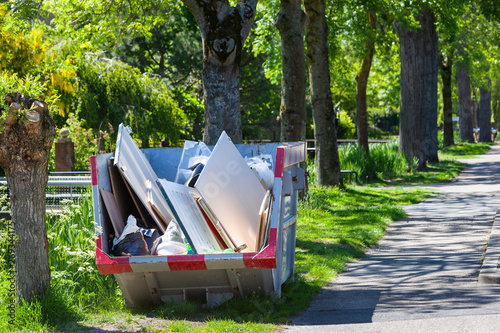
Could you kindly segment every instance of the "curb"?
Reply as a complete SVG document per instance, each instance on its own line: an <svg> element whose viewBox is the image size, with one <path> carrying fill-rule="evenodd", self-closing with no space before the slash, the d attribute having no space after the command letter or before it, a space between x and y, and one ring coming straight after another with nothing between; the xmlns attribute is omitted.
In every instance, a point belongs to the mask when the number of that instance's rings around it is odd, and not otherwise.
<svg viewBox="0 0 500 333"><path fill-rule="evenodd" d="M482 266L480 270L478 278L478 282L484 284L500 284L499 257L500 259L500 209L498 209L494 218L492 227L486 251Z"/></svg>

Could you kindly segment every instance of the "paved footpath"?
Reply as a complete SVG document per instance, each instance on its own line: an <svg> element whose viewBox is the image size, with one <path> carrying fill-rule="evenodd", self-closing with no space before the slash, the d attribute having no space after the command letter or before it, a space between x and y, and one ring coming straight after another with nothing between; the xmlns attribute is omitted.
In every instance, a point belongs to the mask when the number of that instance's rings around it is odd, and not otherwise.
<svg viewBox="0 0 500 333"><path fill-rule="evenodd" d="M428 199L418 204L403 206L409 216L391 225L377 247L370 249L362 260L348 265L348 272L340 275L336 281L324 288L305 311L292 319L289 326L283 327L282 332L441 332L500 332L500 283L500 274L497 269L500 252L500 214L496 214L500 206L500 145L496 145L486 154L477 159L464 160L468 165L459 177L447 183L424 186L443 192L440 196Z"/></svg>

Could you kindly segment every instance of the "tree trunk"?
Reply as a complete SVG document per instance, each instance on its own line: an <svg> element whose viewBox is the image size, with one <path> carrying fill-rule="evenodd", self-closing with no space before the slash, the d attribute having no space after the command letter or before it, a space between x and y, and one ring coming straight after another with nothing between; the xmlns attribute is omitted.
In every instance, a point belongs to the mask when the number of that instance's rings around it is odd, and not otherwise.
<svg viewBox="0 0 500 333"><path fill-rule="evenodd" d="M329 58L327 41L328 39L328 30L325 13L325 0L305 0L304 3L309 20L307 27L306 39L307 45L307 54L309 69L310 89L314 126L316 167L317 173L317 183L321 186L335 186L341 183L340 163L336 137L335 115L330 87Z"/></svg>
<svg viewBox="0 0 500 333"><path fill-rule="evenodd" d="M281 141L296 141L305 139L307 114L306 111L306 84L304 42L303 38L305 26L307 22L307 16L301 8L301 0L280 0L280 10L277 16L275 24L279 31L281 38L281 48L282 68L281 93L282 97L280 109L281 129Z"/></svg>
<svg viewBox="0 0 500 333"><path fill-rule="evenodd" d="M479 104L477 96L477 91L472 85L471 87L472 93L472 97L471 101L472 105L471 107L472 111L472 125L473 129L479 127L478 120L479 108Z"/></svg>
<svg viewBox="0 0 500 333"><path fill-rule="evenodd" d="M368 135L367 99L366 94L367 86L375 48L374 36L370 41L366 42L365 47L365 54L360 71L356 77L356 101L357 123L357 129L358 143L359 147L363 147L366 153L369 154ZM375 34L377 17L376 13L367 11L367 19L373 34Z"/></svg>
<svg viewBox="0 0 500 333"><path fill-rule="evenodd" d="M459 137L461 142L474 142L473 125L473 115L471 95L471 89L469 72L467 63L460 63L457 65L456 76L457 86L459 121ZM462 58L468 58L462 45L458 50L459 56Z"/></svg>
<svg viewBox="0 0 500 333"><path fill-rule="evenodd" d="M236 7L231 7L228 0L201 1L197 0L183 0L184 4L193 12L201 31L204 57L203 68L204 101L205 115L205 124L204 141L211 146L216 143L221 133L225 130L234 143L240 143L242 139L239 84L240 57L243 46L254 20L257 0L239 0Z"/></svg>
<svg viewBox="0 0 500 333"><path fill-rule="evenodd" d="M479 116L479 126L480 130L479 134L479 142L492 142L491 129L491 79L487 76L488 84L488 89L480 88L480 93Z"/></svg>
<svg viewBox="0 0 500 333"><path fill-rule="evenodd" d="M394 24L398 34L400 43L401 75L401 100L400 123L400 150L410 158L416 157L418 161L418 170L425 170L427 162L438 162L437 117L438 42L435 16L429 8L423 8L417 18L420 23L421 28L415 31L409 30L398 23Z"/></svg>
<svg viewBox="0 0 500 333"><path fill-rule="evenodd" d="M45 190L48 178L48 162L53 141L56 134L55 125L44 102L27 98L17 93L6 95L5 101L11 107L5 120L3 130L0 134L0 165L5 171L11 195L11 213L14 232L18 239L14 244L15 258L15 272L17 296L19 300L31 301L33 296L41 295L50 285L50 269L48 261L48 245L46 227Z"/></svg>
<svg viewBox="0 0 500 333"><path fill-rule="evenodd" d="M453 105L452 104L452 64L453 51L447 55L446 62L444 58L440 52L439 57L439 65L441 72L442 84L443 106L443 143L445 147L454 145L453 123L452 118Z"/></svg>

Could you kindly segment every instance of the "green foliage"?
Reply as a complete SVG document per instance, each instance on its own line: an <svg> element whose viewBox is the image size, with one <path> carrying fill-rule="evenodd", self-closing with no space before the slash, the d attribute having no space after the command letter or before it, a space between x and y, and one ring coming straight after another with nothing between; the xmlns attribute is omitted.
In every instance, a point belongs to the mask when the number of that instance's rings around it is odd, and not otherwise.
<svg viewBox="0 0 500 333"><path fill-rule="evenodd" d="M78 171L86 170L90 170L89 157L98 153L97 146L104 147L107 151L111 151L112 147L109 134L105 131L101 130L98 136L103 142L99 145L98 145L96 136L91 129L86 128L84 120L80 120L72 113L70 113L66 121L64 128L68 128L70 133L69 137L74 144L74 150L75 156L74 165L74 169ZM58 140L54 140L49 161L49 171L55 171L55 145Z"/></svg>
<svg viewBox="0 0 500 333"><path fill-rule="evenodd" d="M56 290L60 290L67 297L71 298L66 304L74 304L79 310L111 306L116 302L116 283L111 275L100 275L95 264L95 230L93 218L93 205L89 194L85 194L78 205L69 204L63 207L62 214L58 217L52 216L48 221L49 258L52 274L52 287ZM55 311L51 316L58 316Z"/></svg>
<svg viewBox="0 0 500 333"><path fill-rule="evenodd" d="M280 86L273 84L266 78L263 66L262 66L266 59L263 54L255 56L251 48L251 40L255 37L252 33L249 37L248 48L243 49L240 71L240 93L243 140L269 139L275 141L279 141L279 126L277 120L281 98Z"/></svg>
<svg viewBox="0 0 500 333"><path fill-rule="evenodd" d="M253 40L253 50L256 55L264 54L266 59L262 65L266 76L273 85L280 85L282 69L281 66L281 39L277 29L274 24L274 22L279 10L279 1L259 1L257 5L257 9L253 31L254 30L255 37Z"/></svg>
<svg viewBox="0 0 500 333"><path fill-rule="evenodd" d="M147 74L143 74L137 69L119 61L100 58L94 55L87 54L85 58L80 60L78 64L78 76L80 80L79 87L75 94L75 98L77 98L76 113L79 118L86 120L86 126L90 127L97 131L109 124L115 129L122 121L132 127L134 137L141 140L143 149L149 147L150 140L158 142L167 138L171 141L176 141L188 134L185 116L170 93L171 88L160 78Z"/></svg>
<svg viewBox="0 0 500 333"><path fill-rule="evenodd" d="M39 76L33 76L29 74L24 78L20 78L17 74L13 74L3 70L0 74L0 95L2 98L2 105L4 104L3 99L6 94L14 92L19 92L27 96L34 98L43 98L45 89L46 89L46 84L41 81Z"/></svg>
<svg viewBox="0 0 500 333"><path fill-rule="evenodd" d="M43 39L43 25L35 24L34 26L27 20L23 19L23 13L18 11L15 16L12 12L8 10L7 4L0 3L0 70L5 70L23 75L36 69L43 58L47 47L46 43ZM27 8L26 4L19 4L15 6L21 10Z"/></svg>
<svg viewBox="0 0 500 333"><path fill-rule="evenodd" d="M340 139L351 139L356 138L356 125L350 116L345 110L341 110L339 113L339 122L337 130L337 137Z"/></svg>
<svg viewBox="0 0 500 333"><path fill-rule="evenodd" d="M341 165L341 169L353 170L358 172L358 176L361 181L371 180L376 178L381 179L393 178L413 173L416 171L417 164L417 160L408 161L406 157L399 152L398 142L396 142L381 144L370 144L370 153L368 157L364 150L359 148L357 144L353 144L343 145L339 147L339 153Z"/></svg>
<svg viewBox="0 0 500 333"><path fill-rule="evenodd" d="M141 72L147 72L157 74L165 78L170 82L175 82L179 85L193 85L200 90L203 52L199 30L194 16L187 7L174 5L169 8L168 14L163 18L159 18L155 25L151 27L148 34L126 34L102 47L107 53L134 67L138 68ZM136 14L133 19L138 19Z"/></svg>
<svg viewBox="0 0 500 333"><path fill-rule="evenodd" d="M375 127L385 132L387 132L393 135L399 135L399 111L392 109L387 110L383 110L371 109L370 121L373 125Z"/></svg>
<svg viewBox="0 0 500 333"><path fill-rule="evenodd" d="M50 327L64 330L65 325L82 319L86 313L105 308L112 309L122 304L117 293L117 285L112 275L100 275L95 264L95 237L92 201L89 194L85 194L78 205L64 205L62 214L57 216L48 216L47 222L49 247L49 263L51 267L51 287L42 298L31 303L16 307L16 321L14 327L9 327L10 331L44 331ZM0 299L4 299L9 286L5 277L7 269L5 254L3 250L0 254ZM8 313L5 303L0 303L0 331L7 331ZM6 228L0 228L0 247L4 250L9 242Z"/></svg>
<svg viewBox="0 0 500 333"><path fill-rule="evenodd" d="M0 71L0 96L1 100L0 105L0 133L3 128L3 122L7 114L8 107L4 105L3 100L8 93L17 92L29 97L44 100L47 104L50 111L54 112L57 108L56 104L57 96L47 97L45 96L46 84L41 81L39 76L32 76L31 74L27 74L24 78L20 78L17 74L13 74L6 71Z"/></svg>
<svg viewBox="0 0 500 333"><path fill-rule="evenodd" d="M10 209L10 200L7 194L8 193L8 189L7 185L0 185L0 211L9 211Z"/></svg>
<svg viewBox="0 0 500 333"><path fill-rule="evenodd" d="M456 158L458 157L461 158L471 157L472 156L485 154L491 147L492 143L475 143L461 142L453 146L440 148L441 157L448 156Z"/></svg>

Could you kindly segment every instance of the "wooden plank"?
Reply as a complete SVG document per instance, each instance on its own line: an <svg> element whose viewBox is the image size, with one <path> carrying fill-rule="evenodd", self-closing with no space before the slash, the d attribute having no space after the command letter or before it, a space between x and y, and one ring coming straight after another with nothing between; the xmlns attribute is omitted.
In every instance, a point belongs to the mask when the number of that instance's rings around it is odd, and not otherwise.
<svg viewBox="0 0 500 333"><path fill-rule="evenodd" d="M114 197L112 193L100 188L99 191L111 220L115 233L115 237L119 237L122 233L125 226L124 219L120 212L118 208Z"/></svg>
<svg viewBox="0 0 500 333"><path fill-rule="evenodd" d="M146 225L147 227L152 228L155 224L155 222L151 216L149 212L144 206L141 200L140 200L123 175L122 174L124 184L126 185L127 190L132 198L134 205L138 212L142 220ZM161 229L160 227L161 234L163 234L165 229Z"/></svg>
<svg viewBox="0 0 500 333"><path fill-rule="evenodd" d="M116 204L123 218L127 218L131 214L138 217L140 216L139 212L136 207L132 197L129 192L126 185L124 180L119 171L117 167L113 165L113 159L107 160L108 170L111 186L112 192L115 199Z"/></svg>
<svg viewBox="0 0 500 333"><path fill-rule="evenodd" d="M151 207L154 213L155 213L157 217L163 225L163 226L165 229L165 231L167 227L170 222L171 221L167 221L161 214L160 211L154 204L150 202Z"/></svg>
<svg viewBox="0 0 500 333"><path fill-rule="evenodd" d="M263 200L262 203L259 214L259 218L258 235L256 246L257 249L260 249L262 245L264 240L265 228L271 202L271 191L267 191L266 195Z"/></svg>
<svg viewBox="0 0 500 333"><path fill-rule="evenodd" d="M202 207L199 200L201 198L195 198L197 205L212 233L217 241L219 245L222 249L226 249L230 247L225 241L222 237L218 230L216 228L214 222L216 223L213 216L209 216L207 211Z"/></svg>

